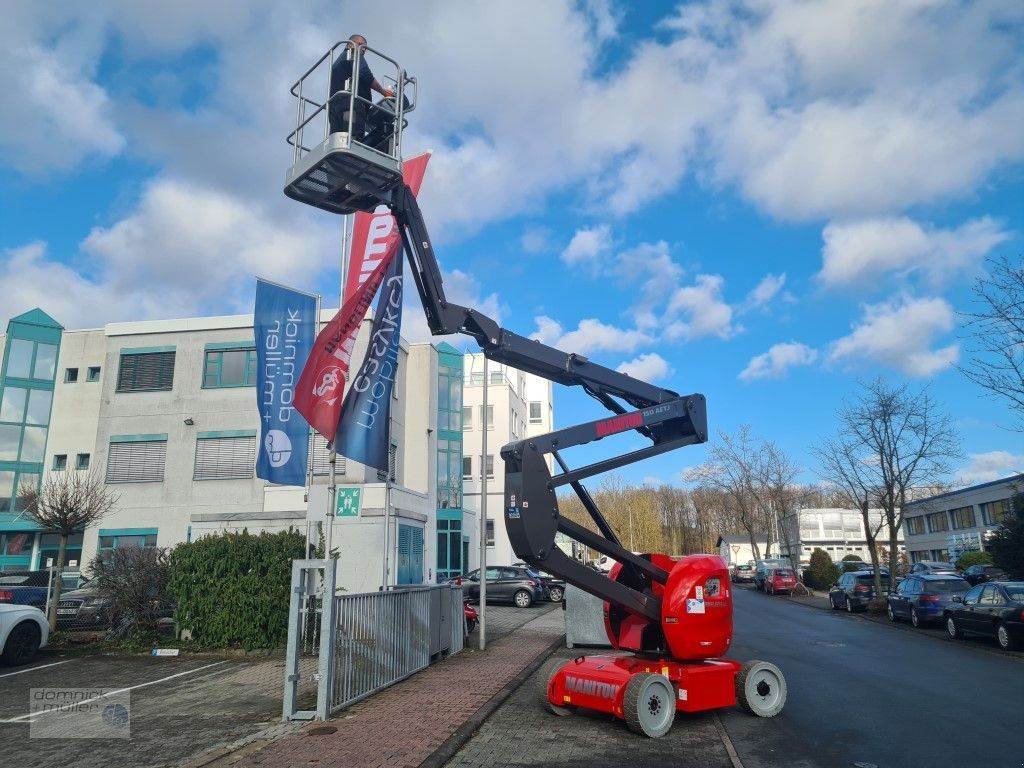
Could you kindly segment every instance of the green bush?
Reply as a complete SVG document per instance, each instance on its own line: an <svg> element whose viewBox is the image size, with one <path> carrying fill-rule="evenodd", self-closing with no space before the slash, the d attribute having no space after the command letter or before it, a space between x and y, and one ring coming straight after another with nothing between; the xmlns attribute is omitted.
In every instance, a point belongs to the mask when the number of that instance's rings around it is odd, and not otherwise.
<svg viewBox="0 0 1024 768"><path fill-rule="evenodd" d="M809 565L805 572L805 583L812 589L824 590L829 588L838 580L839 570L825 550L816 547L811 554Z"/></svg>
<svg viewBox="0 0 1024 768"><path fill-rule="evenodd" d="M854 554L848 554L842 558L842 562L859 562L863 559L859 556Z"/></svg>
<svg viewBox="0 0 1024 768"><path fill-rule="evenodd" d="M962 571L973 565L980 564L992 564L992 557L989 552L975 551L967 551L959 556L955 564L957 569Z"/></svg>
<svg viewBox="0 0 1024 768"><path fill-rule="evenodd" d="M991 553L994 564L1006 572L1011 579L1024 579L1024 493L1016 493L1012 498L1012 513L997 527L987 543L988 548Z"/></svg>
<svg viewBox="0 0 1024 768"><path fill-rule="evenodd" d="M281 647L286 642L292 559L303 557L305 543L303 534L291 530L274 534L227 533L203 538L177 546L171 553L169 591L176 601L175 619L180 629L189 631L195 644L208 647L240 646L245 649Z"/></svg>

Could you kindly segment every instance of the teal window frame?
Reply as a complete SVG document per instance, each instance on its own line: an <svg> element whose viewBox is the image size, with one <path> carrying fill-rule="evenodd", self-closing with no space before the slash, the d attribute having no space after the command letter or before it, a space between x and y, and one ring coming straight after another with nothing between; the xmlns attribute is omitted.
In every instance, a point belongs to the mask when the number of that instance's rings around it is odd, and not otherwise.
<svg viewBox="0 0 1024 768"><path fill-rule="evenodd" d="M100 380L101 372L101 366L89 366L87 369L86 381L91 383L93 382L97 382Z"/></svg>
<svg viewBox="0 0 1024 768"><path fill-rule="evenodd" d="M157 546L158 528L125 528L123 529L100 529L97 541L97 553L101 554L106 553L118 548L119 544L130 539L145 538L142 547L148 548ZM105 538L109 541L104 542Z"/></svg>
<svg viewBox="0 0 1024 768"><path fill-rule="evenodd" d="M255 387L257 380L257 358L255 346L246 344L231 347L207 346L204 352L204 361L202 377L202 389ZM223 354L231 352L245 352L246 356L242 383L223 383Z"/></svg>
<svg viewBox="0 0 1024 768"><path fill-rule="evenodd" d="M67 469L67 461L68 457L67 454L54 454L53 458L52 469L54 471L63 471Z"/></svg>
<svg viewBox="0 0 1024 768"><path fill-rule="evenodd" d="M75 470L87 470L90 468L91 458L91 453L79 453L76 455Z"/></svg>

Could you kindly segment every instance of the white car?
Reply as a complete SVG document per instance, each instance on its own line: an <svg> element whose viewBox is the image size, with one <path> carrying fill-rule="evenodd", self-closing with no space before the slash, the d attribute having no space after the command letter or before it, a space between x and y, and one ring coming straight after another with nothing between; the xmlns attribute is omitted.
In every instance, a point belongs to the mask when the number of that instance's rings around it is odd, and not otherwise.
<svg viewBox="0 0 1024 768"><path fill-rule="evenodd" d="M31 606L2 603L0 607L0 663L11 666L26 663L32 659L40 648L48 643L49 626L44 613L37 608Z"/></svg>

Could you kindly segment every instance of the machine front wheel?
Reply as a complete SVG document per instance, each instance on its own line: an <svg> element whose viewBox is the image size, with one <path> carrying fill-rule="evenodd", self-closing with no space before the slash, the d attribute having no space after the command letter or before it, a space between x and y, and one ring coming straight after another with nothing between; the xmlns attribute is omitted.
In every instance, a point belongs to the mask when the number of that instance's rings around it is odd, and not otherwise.
<svg viewBox="0 0 1024 768"><path fill-rule="evenodd" d="M736 677L736 693L738 702L744 710L759 717L773 717L781 712L785 704L787 695L787 687L782 671L774 664L764 661L750 661L743 665Z"/></svg>
<svg viewBox="0 0 1024 768"><path fill-rule="evenodd" d="M628 727L634 732L654 738L662 736L669 731L674 720L676 710L674 690L668 678L663 675L645 672L634 674L625 687L623 703L623 715Z"/></svg>
<svg viewBox="0 0 1024 768"><path fill-rule="evenodd" d="M573 714L575 707L570 706L560 706L551 702L548 693L551 681L560 671L562 666L566 663L563 658L549 659L542 668L539 678L541 684L538 688L538 699L542 706L553 714L563 717Z"/></svg>

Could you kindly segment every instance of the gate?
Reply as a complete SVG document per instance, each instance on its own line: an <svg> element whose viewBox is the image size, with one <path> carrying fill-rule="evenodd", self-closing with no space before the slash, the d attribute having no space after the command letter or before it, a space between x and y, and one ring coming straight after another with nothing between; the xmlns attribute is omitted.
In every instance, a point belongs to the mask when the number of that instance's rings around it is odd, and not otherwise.
<svg viewBox="0 0 1024 768"><path fill-rule="evenodd" d="M427 667L433 661L462 650L465 632L462 588L446 585L402 587L372 593L335 595L334 571L325 560L294 560L283 704L284 719L326 719L338 711Z"/></svg>

